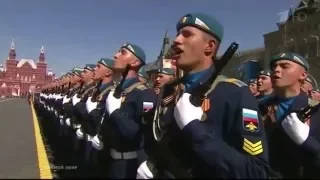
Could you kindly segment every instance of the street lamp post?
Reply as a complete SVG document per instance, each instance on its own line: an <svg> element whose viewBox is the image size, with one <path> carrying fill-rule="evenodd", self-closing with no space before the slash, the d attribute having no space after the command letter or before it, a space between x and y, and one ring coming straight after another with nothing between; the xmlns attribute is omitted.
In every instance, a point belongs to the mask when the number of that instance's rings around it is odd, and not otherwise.
<svg viewBox="0 0 320 180"><path fill-rule="evenodd" d="M310 35L310 37L315 38L317 40L316 49L316 55L318 58L319 54L319 37L314 35Z"/></svg>

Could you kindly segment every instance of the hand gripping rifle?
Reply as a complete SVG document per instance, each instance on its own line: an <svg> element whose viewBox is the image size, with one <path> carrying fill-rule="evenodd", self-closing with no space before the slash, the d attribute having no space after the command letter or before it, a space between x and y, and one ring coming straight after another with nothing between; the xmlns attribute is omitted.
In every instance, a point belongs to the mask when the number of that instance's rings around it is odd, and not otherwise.
<svg viewBox="0 0 320 180"><path fill-rule="evenodd" d="M314 106L309 104L308 106L297 112L296 112L299 119L304 123L315 113L320 109L320 103L316 104L318 105L314 105Z"/></svg>
<svg viewBox="0 0 320 180"><path fill-rule="evenodd" d="M122 91L122 87L127 75L129 71L130 67L128 64L125 69L122 73L122 77L121 81L116 87L114 93L114 97L116 98L120 98Z"/></svg>

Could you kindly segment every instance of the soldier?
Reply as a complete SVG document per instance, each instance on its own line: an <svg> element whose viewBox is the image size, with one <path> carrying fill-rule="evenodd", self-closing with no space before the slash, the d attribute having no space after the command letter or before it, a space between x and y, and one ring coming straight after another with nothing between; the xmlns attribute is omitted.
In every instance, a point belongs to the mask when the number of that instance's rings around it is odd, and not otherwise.
<svg viewBox="0 0 320 180"><path fill-rule="evenodd" d="M86 103L88 96L89 92L96 87L97 83L93 80L94 70L97 64L86 64L83 71L81 73L82 88L72 97L72 101L74 116L72 123L76 124L80 128L77 128L76 133L75 145L76 145L75 149L74 149L77 154L78 166L77 171L79 172L78 176L83 177L86 175L83 170L90 167L90 151L91 147L90 138L87 133L85 127L85 119L87 115L86 107Z"/></svg>
<svg viewBox="0 0 320 180"><path fill-rule="evenodd" d="M253 79L249 80L249 88L252 94L256 97L260 94L259 93L257 89L257 80L256 79Z"/></svg>
<svg viewBox="0 0 320 180"><path fill-rule="evenodd" d="M74 154L75 145L77 145L73 143L75 138L76 133L75 135L76 130L80 127L78 124L73 123L74 113L74 108L71 100L74 95L79 92L83 85L81 72L83 72L84 68L73 68L72 70L72 74L70 78L70 87L68 91L63 98L62 107L63 105L63 117L62 121L65 126L66 133L65 138L65 142L69 142L65 148L65 152L69 157L66 164L71 165L77 165L77 157L75 152ZM76 175L76 171L67 171L69 172L65 172L72 177Z"/></svg>
<svg viewBox="0 0 320 180"><path fill-rule="evenodd" d="M110 157L109 149L104 146L102 136L103 131L104 133L104 128L101 126L105 109L105 101L110 90L114 87L114 83L112 79L113 72L112 70L114 62L113 60L107 58L103 58L98 62L94 77L96 81L100 80L100 87L91 93L86 103L86 108L88 113L87 120L88 118L87 130L88 134L92 137L91 141L93 149L92 151L93 173L92 175L94 179L98 177L100 178L106 176L105 170L108 164L107 164Z"/></svg>
<svg viewBox="0 0 320 180"><path fill-rule="evenodd" d="M260 71L259 74L257 81L257 90L259 93L258 97L257 95L256 97L258 101L259 102L260 102L272 96L273 89L272 87L272 83L270 77L270 71L268 70L262 70L264 71Z"/></svg>
<svg viewBox="0 0 320 180"><path fill-rule="evenodd" d="M121 78L125 78L122 84L118 85L116 89L112 90L109 94L106 100L106 114L103 123L107 122L107 127L104 133L103 138L108 145L111 158L108 168L108 178L136 178L136 171L139 164L139 158L143 158L143 138L142 119L144 112L153 107L156 96L152 89L148 89L146 85L140 82L138 78L138 71L145 63L146 58L143 49L136 45L131 43L125 43L114 56L114 70L122 70L124 69L128 70L127 75ZM118 93L122 94L120 98L116 97ZM121 92L117 92L119 87L120 87Z"/></svg>
<svg viewBox="0 0 320 180"><path fill-rule="evenodd" d="M160 88L161 88L168 82L173 80L175 75L175 73L174 69L170 68L161 68L160 70L159 68L155 81L156 79L154 90L155 88L156 94L159 94Z"/></svg>
<svg viewBox="0 0 320 180"><path fill-rule="evenodd" d="M271 166L285 178L309 177L319 177L320 160L319 127L320 110L318 110L311 115L312 118L302 119L299 113L297 114L301 109L306 107L315 103L309 100L307 94L301 90L301 85L307 77L307 73L309 69L309 65L307 61L298 54L288 52L286 53L281 53L273 57L270 62L271 75L275 96L267 100L264 104L260 104L260 108L268 138L268 145L270 154L269 157Z"/></svg>
<svg viewBox="0 0 320 180"><path fill-rule="evenodd" d="M173 95L183 93L180 98L172 95L173 84L166 84L164 91L165 96L160 113L160 118L156 124L158 144L157 150L144 162L140 166L137 171L137 178L143 179L164 177L183 178L215 177L226 178L268 178L268 152L264 135L264 129L260 126L261 122L257 113L257 102L243 82L235 79L227 79L220 76L208 91L202 107L197 107L190 103L190 95L194 95L201 86L213 74L215 58L223 36L223 27L215 18L201 13L191 13L185 15L177 24L177 34L174 44L174 54L172 58L176 60L176 66L184 71L185 75L182 79L182 84L175 86L179 91L173 91Z"/></svg>

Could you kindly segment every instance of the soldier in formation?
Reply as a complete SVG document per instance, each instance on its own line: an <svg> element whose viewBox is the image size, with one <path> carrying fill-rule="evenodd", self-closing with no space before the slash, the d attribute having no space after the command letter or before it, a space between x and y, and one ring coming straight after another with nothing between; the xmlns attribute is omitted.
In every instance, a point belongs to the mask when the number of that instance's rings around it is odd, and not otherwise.
<svg viewBox="0 0 320 180"><path fill-rule="evenodd" d="M40 122L53 153L53 163L74 166L76 170L66 169L60 172L61 177L137 178L142 179L165 178L262 178L319 177L320 139L319 128L317 101L318 93L315 86L309 87L308 74L309 66L306 60L297 54L286 52L273 57L270 62L270 70L261 71L257 80L250 81L248 86L239 80L220 75L219 62L215 58L223 38L223 27L217 19L202 13L190 13L183 16L177 23L177 34L172 47L172 58L175 63L174 67L160 67L157 72L157 80L150 82L144 68L146 57L144 50L136 44L128 43L121 46L112 59L102 58L94 64L88 64L82 68L76 68L44 87L39 98L34 102ZM184 77L177 77L178 71L183 71Z"/></svg>
<svg viewBox="0 0 320 180"><path fill-rule="evenodd" d="M270 71L268 70L262 70L261 72L260 70L257 80L257 90L259 93L258 97L257 95L256 97L258 101L263 101L263 100L268 98L268 97L273 95L273 91L272 84L270 76Z"/></svg>

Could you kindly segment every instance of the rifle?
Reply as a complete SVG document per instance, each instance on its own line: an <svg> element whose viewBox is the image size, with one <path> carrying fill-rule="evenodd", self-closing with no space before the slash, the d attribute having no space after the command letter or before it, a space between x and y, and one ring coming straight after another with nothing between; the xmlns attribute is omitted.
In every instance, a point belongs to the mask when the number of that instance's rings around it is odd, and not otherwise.
<svg viewBox="0 0 320 180"><path fill-rule="evenodd" d="M129 71L130 67L128 64L125 69L122 73L122 78L120 82L116 87L114 93L114 97L116 98L120 98L122 91L122 87L127 75Z"/></svg>
<svg viewBox="0 0 320 180"><path fill-rule="evenodd" d="M95 89L87 96L91 97L91 101L93 102L97 102L96 101L97 96L100 94L100 87L103 81L103 79L102 77L99 81L98 79L98 84L97 82Z"/></svg>
<svg viewBox="0 0 320 180"><path fill-rule="evenodd" d="M310 105L309 105L305 108L300 111L296 112L299 119L304 123L315 113L320 109L320 103L314 106Z"/></svg>
<svg viewBox="0 0 320 180"><path fill-rule="evenodd" d="M201 84L200 85L192 94L191 92L190 101L191 103L196 106L201 106L202 102L206 95L206 92L210 89L212 85L223 69L231 59L237 50L239 46L240 45L235 42L233 42L228 48L223 55L219 60L215 62L215 66L214 67L215 69L213 73L210 77L205 83Z"/></svg>

